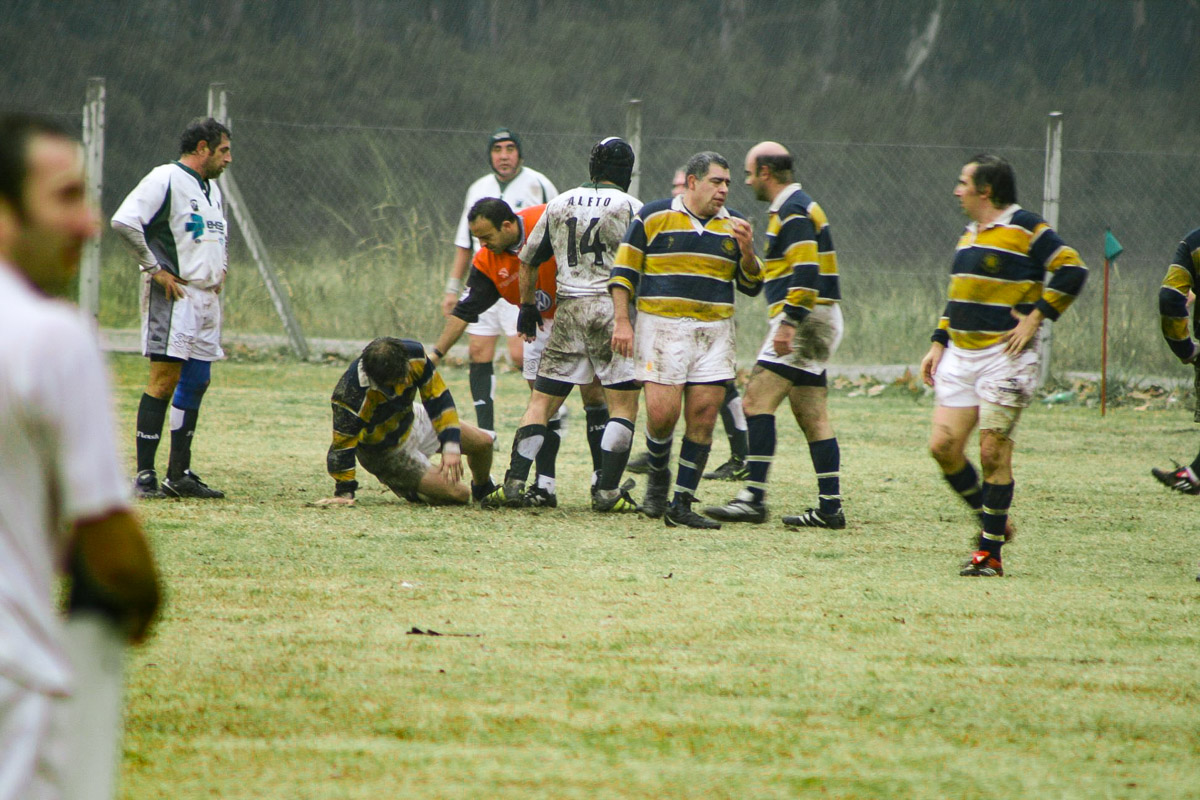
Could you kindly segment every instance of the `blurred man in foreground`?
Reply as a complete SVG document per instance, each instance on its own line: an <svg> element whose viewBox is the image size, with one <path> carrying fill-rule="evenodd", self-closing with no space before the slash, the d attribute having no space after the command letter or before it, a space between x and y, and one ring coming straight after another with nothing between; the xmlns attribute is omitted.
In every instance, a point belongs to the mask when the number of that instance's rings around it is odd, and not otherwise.
<svg viewBox="0 0 1200 800"><path fill-rule="evenodd" d="M146 540L129 507L129 493L117 458L107 375L89 322L73 306L52 297L68 289L85 242L97 232L98 214L87 202L80 146L58 127L30 117L12 116L0 119L0 339L5 345L0 351L0 798L11 799L91 796L111 797L118 750L121 642L142 642L147 636L159 602L158 580ZM73 577L71 604L74 618L90 620L65 632L55 613L55 572L67 570ZM104 709L81 714L78 704L93 701L98 692L110 701ZM117 666L103 674L103 686L93 682L103 655L113 656Z"/></svg>

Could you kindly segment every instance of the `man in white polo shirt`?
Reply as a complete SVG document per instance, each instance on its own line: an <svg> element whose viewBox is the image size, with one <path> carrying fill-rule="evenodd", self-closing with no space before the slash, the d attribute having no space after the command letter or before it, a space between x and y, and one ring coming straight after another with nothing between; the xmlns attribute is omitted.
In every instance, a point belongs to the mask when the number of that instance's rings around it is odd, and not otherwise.
<svg viewBox="0 0 1200 800"><path fill-rule="evenodd" d="M77 797L78 780L111 793L118 729L115 724L84 738L78 734L92 722L63 706L76 687L77 676L96 667L69 643L56 612L56 574L68 570L73 576L72 607L98 610L118 624L121 637L136 642L146 637L160 598L155 570L141 527L130 512L128 492L116 454L107 377L91 324L75 307L51 296L68 290L84 243L97 232L98 216L87 202L80 146L54 125L25 115L0 118L0 342L0 521L0 800ZM97 770L80 778L83 763L98 763Z"/></svg>
<svg viewBox="0 0 1200 800"><path fill-rule="evenodd" d="M487 157L491 172L472 183L468 188L455 239L455 256L442 303L442 314L449 319L462 292L463 281L474 254L481 245L470 233L467 214L477 201L490 197L502 199L515 211L545 203L557 196L557 189L545 175L524 165L520 137L508 127L501 127L489 135ZM506 336L512 364L522 364L524 340L516 332L518 308L502 298L468 327L469 382L478 428L495 433L494 402L494 362L496 338L501 335Z"/></svg>

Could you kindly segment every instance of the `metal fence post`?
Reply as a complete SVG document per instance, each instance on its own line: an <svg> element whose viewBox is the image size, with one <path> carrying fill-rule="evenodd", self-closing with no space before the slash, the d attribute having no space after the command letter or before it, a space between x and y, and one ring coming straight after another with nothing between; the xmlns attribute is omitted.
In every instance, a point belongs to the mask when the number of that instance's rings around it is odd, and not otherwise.
<svg viewBox="0 0 1200 800"><path fill-rule="evenodd" d="M627 102L626 138L634 153L635 160L628 193L635 197L639 197L641 163L642 113L641 99L633 99Z"/></svg>
<svg viewBox="0 0 1200 800"><path fill-rule="evenodd" d="M1046 139L1043 197L1043 216L1049 226L1058 230L1061 182L1063 121L1063 113L1055 111L1049 114ZM1040 349L1039 387L1045 385L1049 372L1050 364L1053 323L1043 325Z"/></svg>
<svg viewBox="0 0 1200 800"><path fill-rule="evenodd" d="M295 317L289 300L269 260L268 253L233 174L226 172L218 180L228 207L241 232L286 331L292 351L299 358L306 361L309 357L309 348L301 328ZM228 114L226 92L222 83L214 83L209 86L208 101L208 114L232 129Z"/></svg>
<svg viewBox="0 0 1200 800"><path fill-rule="evenodd" d="M96 209L100 209L102 196L106 90L104 77L93 77L88 80L86 100L83 110L82 139L84 150L87 201ZM101 243L98 236L90 239L84 246L80 264L79 283L79 306L96 318L99 310Z"/></svg>

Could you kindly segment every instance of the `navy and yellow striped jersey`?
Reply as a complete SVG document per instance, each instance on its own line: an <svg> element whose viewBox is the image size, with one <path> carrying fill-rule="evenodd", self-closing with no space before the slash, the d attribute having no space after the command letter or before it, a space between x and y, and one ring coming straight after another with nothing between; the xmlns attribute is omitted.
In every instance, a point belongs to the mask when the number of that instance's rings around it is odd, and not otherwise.
<svg viewBox="0 0 1200 800"><path fill-rule="evenodd" d="M732 233L731 219L742 216L725 208L703 222L686 210L680 197L647 203L633 219L618 250L608 283L609 290L616 286L624 287L635 297L637 311L672 318L687 317L705 321L713 321L730 318L734 312L734 287L748 295L755 295L762 289L762 272L750 277L741 268L742 253Z"/></svg>
<svg viewBox="0 0 1200 800"><path fill-rule="evenodd" d="M1179 245L1159 292L1159 305L1162 332L1172 351L1182 360L1189 360L1196 348L1189 331L1187 301L1188 293L1198 288L1197 276L1200 271L1200 227L1189 233ZM1200 303L1192 310L1196 317L1193 321L1192 332L1196 331L1200 316Z"/></svg>
<svg viewBox="0 0 1200 800"><path fill-rule="evenodd" d="M380 387L372 383L361 366L361 358L355 359L340 379L332 394L333 434L327 457L327 470L339 486L339 491L354 491L355 487L344 485L355 481L356 448L389 448L404 442L410 433L414 419L413 405L419 396L442 445L460 442L459 420L453 399L442 378L419 342L403 339L403 343L409 362L409 371L404 381L391 387Z"/></svg>
<svg viewBox="0 0 1200 800"><path fill-rule="evenodd" d="M1037 307L1049 320L1056 320L1078 296L1086 280L1087 269L1076 250L1066 245L1058 234L1038 215L1013 204L996 220L981 230L975 222L969 224L957 244L949 288L949 299L932 340L946 344L949 340L962 349L982 349L1000 343L1004 334L1017 325L1011 311L1027 314ZM1045 272L1050 272L1049 282L1045 282Z"/></svg>
<svg viewBox="0 0 1200 800"><path fill-rule="evenodd" d="M822 208L803 191L799 183L793 183L781 190L769 207L764 264L764 293L768 306L768 316L773 319L781 312L800 324L816 304L836 304L841 298L837 259L827 218Z"/></svg>

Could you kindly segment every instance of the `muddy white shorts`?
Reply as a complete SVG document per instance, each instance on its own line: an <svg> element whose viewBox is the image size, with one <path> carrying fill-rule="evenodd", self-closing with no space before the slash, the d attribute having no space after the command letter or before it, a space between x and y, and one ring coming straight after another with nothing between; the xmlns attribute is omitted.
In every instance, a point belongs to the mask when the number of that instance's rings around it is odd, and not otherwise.
<svg viewBox="0 0 1200 800"><path fill-rule="evenodd" d="M936 403L948 407L967 407L978 406L983 402L1011 408L1025 408L1030 405L1036 389L1039 371L1038 345L1036 339L1026 350L1014 356L1004 353L1004 343L978 350L961 349L952 344L946 347L934 376Z"/></svg>
<svg viewBox="0 0 1200 800"><path fill-rule="evenodd" d="M534 342L524 342L522 373L525 379L531 381L536 379L540 361L552 331L554 320L550 319L543 319L542 327L538 331Z"/></svg>
<svg viewBox="0 0 1200 800"><path fill-rule="evenodd" d="M604 386L612 386L634 380L633 360L612 352L611 341L614 322L611 296L605 294L579 297L559 297L552 330L540 359L537 375L546 379L578 385L589 385L595 375Z"/></svg>
<svg viewBox="0 0 1200 800"><path fill-rule="evenodd" d="M771 320L765 341L757 356L757 361L781 365L816 375L825 372L829 361L835 353L843 336L843 318L839 303L815 306L801 325L796 328L792 344L793 350L786 356L777 355L773 346L773 340L785 316L781 313Z"/></svg>
<svg viewBox="0 0 1200 800"><path fill-rule="evenodd" d="M672 318L643 313L638 315L635 326L634 347L637 380L667 385L722 382L733 379L736 374L735 331L733 320L703 321L692 318Z"/></svg>
<svg viewBox="0 0 1200 800"><path fill-rule="evenodd" d="M142 308L142 351L145 356L160 355L186 360L216 361L225 358L220 344L222 317L219 294L211 289L199 289L183 285L184 297L176 300L168 299L164 288L147 275L143 277Z"/></svg>
<svg viewBox="0 0 1200 800"><path fill-rule="evenodd" d="M414 419L409 434L405 440L396 446L385 448L370 448L361 446L357 447L357 459L362 466L399 496L407 498L415 492L421 480L433 465L429 458L440 450L440 442L424 407L420 402L414 402Z"/></svg>

